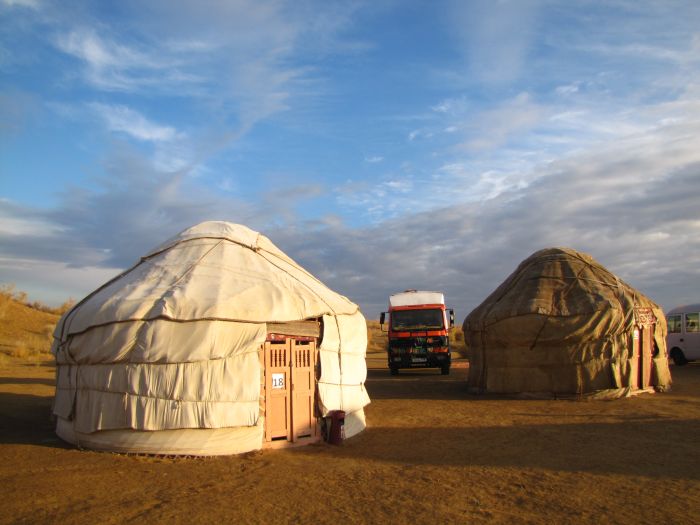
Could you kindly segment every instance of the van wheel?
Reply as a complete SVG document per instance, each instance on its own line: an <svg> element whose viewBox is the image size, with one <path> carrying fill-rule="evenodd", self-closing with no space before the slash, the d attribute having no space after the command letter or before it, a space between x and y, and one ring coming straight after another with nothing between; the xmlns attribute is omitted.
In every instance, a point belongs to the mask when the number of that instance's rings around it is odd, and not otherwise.
<svg viewBox="0 0 700 525"><path fill-rule="evenodd" d="M688 362L683 353L681 349L677 348L672 348L670 355L675 365L680 366L686 365Z"/></svg>
<svg viewBox="0 0 700 525"><path fill-rule="evenodd" d="M395 367L391 367L390 370L390 375L395 376L399 374L399 369Z"/></svg>
<svg viewBox="0 0 700 525"><path fill-rule="evenodd" d="M450 371L450 367L448 364L447 366L443 366L441 369L441 375L449 375Z"/></svg>

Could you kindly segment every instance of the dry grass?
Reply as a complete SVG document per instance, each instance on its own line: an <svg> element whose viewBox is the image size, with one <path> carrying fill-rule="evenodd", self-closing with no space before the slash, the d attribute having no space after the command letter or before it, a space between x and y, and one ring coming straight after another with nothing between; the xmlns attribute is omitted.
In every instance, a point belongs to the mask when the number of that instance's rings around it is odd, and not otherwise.
<svg viewBox="0 0 700 525"><path fill-rule="evenodd" d="M10 305L14 300L14 284L5 284L0 286L0 319L4 319L6 315Z"/></svg>
<svg viewBox="0 0 700 525"><path fill-rule="evenodd" d="M14 358L35 361L48 358L52 341L53 330L59 318L59 314L40 308L33 307L33 303L28 303L25 292L16 292L13 285L3 285L0 289L0 354Z"/></svg>
<svg viewBox="0 0 700 525"><path fill-rule="evenodd" d="M60 316L66 312L76 304L75 300L70 298L57 307L51 307L40 301L29 301L27 293L22 291L16 291L14 283L0 285L0 319L4 318L10 304L13 303L19 303L42 312Z"/></svg>

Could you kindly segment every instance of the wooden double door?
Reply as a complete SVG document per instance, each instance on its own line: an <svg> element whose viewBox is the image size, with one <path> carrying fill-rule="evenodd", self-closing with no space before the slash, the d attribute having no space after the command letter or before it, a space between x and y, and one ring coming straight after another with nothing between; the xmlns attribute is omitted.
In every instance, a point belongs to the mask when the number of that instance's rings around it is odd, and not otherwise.
<svg viewBox="0 0 700 525"><path fill-rule="evenodd" d="M264 401L265 423L265 446L284 446L288 444L301 444L320 440L320 433L316 411L316 373L317 353L316 342L312 339L287 337L281 340L269 340L264 343L262 351L263 377L262 385Z"/></svg>

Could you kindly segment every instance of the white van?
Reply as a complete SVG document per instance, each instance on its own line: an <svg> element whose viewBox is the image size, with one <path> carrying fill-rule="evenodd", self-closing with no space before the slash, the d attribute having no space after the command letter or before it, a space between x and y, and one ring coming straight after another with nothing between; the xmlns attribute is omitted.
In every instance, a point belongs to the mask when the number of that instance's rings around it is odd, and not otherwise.
<svg viewBox="0 0 700 525"><path fill-rule="evenodd" d="M693 305L681 306L670 310L666 315L668 325L667 344L669 355L673 360L675 365L684 365L689 361L693 361L700 358L700 304L691 304Z"/></svg>

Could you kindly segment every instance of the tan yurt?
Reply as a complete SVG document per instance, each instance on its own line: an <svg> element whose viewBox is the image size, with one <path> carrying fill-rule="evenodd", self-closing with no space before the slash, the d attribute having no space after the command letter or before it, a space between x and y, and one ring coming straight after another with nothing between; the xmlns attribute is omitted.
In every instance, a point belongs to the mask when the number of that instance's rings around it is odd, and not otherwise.
<svg viewBox="0 0 700 525"><path fill-rule="evenodd" d="M469 351L469 369L468 384L470 391L541 397L589 397L612 398L669 388L671 380L666 353L666 323L662 308L607 270L589 255L565 248L551 248L536 252L528 258L482 303L466 317L463 328Z"/></svg>
<svg viewBox="0 0 700 525"><path fill-rule="evenodd" d="M367 331L364 318L357 305L331 290L278 249L268 238L241 225L224 222L205 222L185 230L141 258L137 264L87 296L61 318L55 330L53 349L57 365L57 385L53 411L57 419L57 434L66 441L82 447L123 452L196 455L234 454L271 446L291 446L320 440L322 424L333 419L348 438L366 428L363 407L370 402L365 388Z"/></svg>

